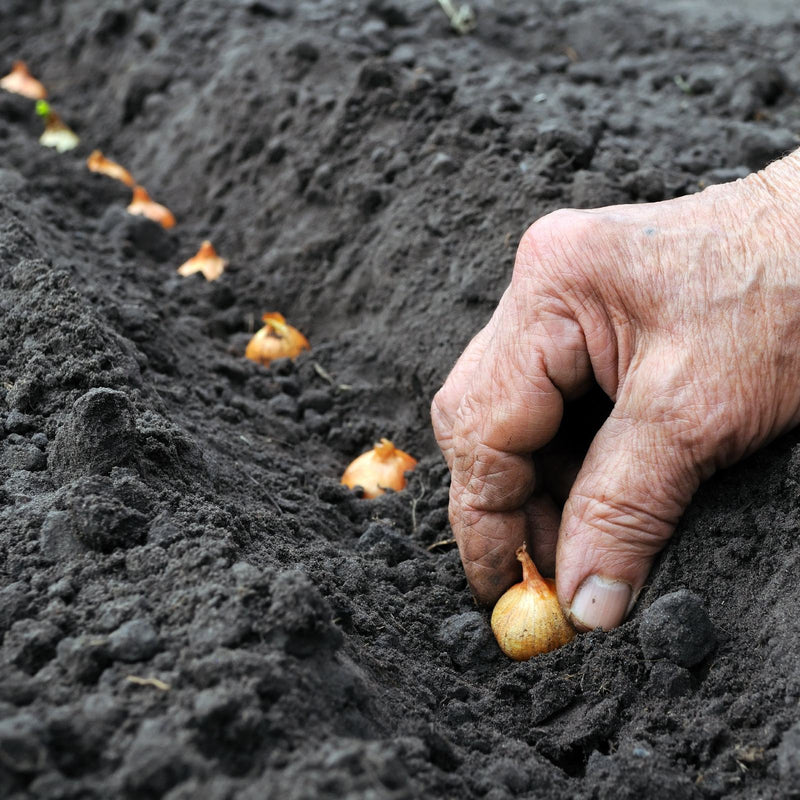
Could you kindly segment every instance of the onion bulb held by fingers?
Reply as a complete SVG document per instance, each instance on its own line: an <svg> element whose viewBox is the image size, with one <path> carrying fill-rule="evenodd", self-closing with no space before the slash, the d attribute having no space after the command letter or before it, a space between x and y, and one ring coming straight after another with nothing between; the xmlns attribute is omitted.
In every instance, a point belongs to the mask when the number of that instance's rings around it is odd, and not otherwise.
<svg viewBox="0 0 800 800"><path fill-rule="evenodd" d="M551 651L569 642L575 636L575 631L564 615L556 594L555 581L541 577L524 544L517 551L517 558L522 563L523 580L506 591L496 604L491 617L491 626L500 648L511 658L520 661L527 660L534 656Z"/></svg>
<svg viewBox="0 0 800 800"><path fill-rule="evenodd" d="M184 276L188 276L198 272L201 272L207 281L213 281L217 279L221 276L227 265L227 260L220 257L210 241L206 240L202 244L196 255L184 262L177 270L180 275Z"/></svg>
<svg viewBox="0 0 800 800"><path fill-rule="evenodd" d="M356 458L347 468L340 482L350 488L363 487L365 498L372 499L382 494L388 488L399 491L406 487L405 472L413 469L417 463L416 459L395 447L391 441L384 438L371 450Z"/></svg>
<svg viewBox="0 0 800 800"><path fill-rule="evenodd" d="M14 61L11 72L0 80L0 88L10 92L18 94L33 100L44 100L47 96L47 92L43 84L31 75L24 61Z"/></svg>
<svg viewBox="0 0 800 800"><path fill-rule="evenodd" d="M161 225L166 229L172 228L177 224L174 216L171 211L164 206L152 200L147 192L142 186L136 185L133 190L133 195L132 200L127 209L128 213L134 215L143 216Z"/></svg>
<svg viewBox="0 0 800 800"><path fill-rule="evenodd" d="M87 159L87 167L91 171L106 175L122 182L130 187L134 186L135 182L129 171L120 165L104 156L102 152L98 150L94 150Z"/></svg>
<svg viewBox="0 0 800 800"><path fill-rule="evenodd" d="M263 315L262 320L265 324L262 328L255 333L248 344L244 356L267 366L274 360L282 358L295 358L304 350L310 349L310 344L304 335L298 330L286 322L282 314L278 312L268 312Z"/></svg>

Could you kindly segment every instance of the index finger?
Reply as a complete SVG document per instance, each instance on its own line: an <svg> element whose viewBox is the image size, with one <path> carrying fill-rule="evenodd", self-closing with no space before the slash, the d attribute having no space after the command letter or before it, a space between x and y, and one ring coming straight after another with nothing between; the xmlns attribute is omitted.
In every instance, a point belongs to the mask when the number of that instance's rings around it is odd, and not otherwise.
<svg viewBox="0 0 800 800"><path fill-rule="evenodd" d="M519 575L515 552L527 538L525 505L537 484L530 454L544 446L556 434L563 412L562 390L569 391L584 383L591 370L582 333L572 316L541 307L531 316L531 309L515 309L516 300L509 289L497 309L498 320L454 415L450 445L452 450L450 502L450 520L459 548L467 577L478 602L492 604Z"/></svg>

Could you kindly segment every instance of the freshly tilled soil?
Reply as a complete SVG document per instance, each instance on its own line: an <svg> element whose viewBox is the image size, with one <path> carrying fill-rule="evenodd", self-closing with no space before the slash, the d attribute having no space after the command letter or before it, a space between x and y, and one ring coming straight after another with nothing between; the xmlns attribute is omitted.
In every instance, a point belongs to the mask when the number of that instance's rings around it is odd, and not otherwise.
<svg viewBox="0 0 800 800"><path fill-rule="evenodd" d="M797 788L800 705L800 437L793 432L700 489L629 621L615 632L582 635L558 651L518 665L501 655L466 585L447 523L448 476L427 423L430 398L473 333L487 320L510 277L516 244L528 223L556 208L662 200L741 176L796 146L800 129L800 23L669 15L630 1L476 2L477 29L460 38L435 2L284 0L88 2L0 0L0 72L22 57L50 90L52 104L81 137L80 149L60 155L37 144L42 124L25 98L0 95L0 797L254 800L264 798L736 798L789 796ZM384 435L421 460L405 491L365 501L337 483L346 463ZM264 311L279 310L311 339L312 352L265 368L243 358L244 347ZM94 147L123 164L179 221L172 232L125 212L129 189L84 167ZM231 265L214 284L175 271L208 238ZM706 627L703 641L684 640L698 623Z"/></svg>

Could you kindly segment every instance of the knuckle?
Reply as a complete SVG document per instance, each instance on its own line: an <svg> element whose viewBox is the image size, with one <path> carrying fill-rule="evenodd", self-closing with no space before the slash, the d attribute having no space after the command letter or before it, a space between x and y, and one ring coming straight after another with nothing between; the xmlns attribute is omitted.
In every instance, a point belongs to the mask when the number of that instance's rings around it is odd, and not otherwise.
<svg viewBox="0 0 800 800"><path fill-rule="evenodd" d="M593 241L597 234L598 214L572 209L559 209L541 218L532 224L523 235L518 253L517 263L528 265L538 264L545 267L555 261L563 265L564 259L572 259L574 253L583 251L588 242Z"/></svg>
<svg viewBox="0 0 800 800"><path fill-rule="evenodd" d="M505 541L501 539L487 536L476 529L488 512L475 510L461 514L462 534L459 540L459 549L461 558L464 565L479 569L492 571L498 569L505 561L507 545Z"/></svg>
<svg viewBox="0 0 800 800"><path fill-rule="evenodd" d="M487 447L480 445L461 456L458 470L462 477L461 501L464 506L478 510L511 510L520 506L531 493L533 486L533 474L532 465L520 457L508 454L499 453Z"/></svg>

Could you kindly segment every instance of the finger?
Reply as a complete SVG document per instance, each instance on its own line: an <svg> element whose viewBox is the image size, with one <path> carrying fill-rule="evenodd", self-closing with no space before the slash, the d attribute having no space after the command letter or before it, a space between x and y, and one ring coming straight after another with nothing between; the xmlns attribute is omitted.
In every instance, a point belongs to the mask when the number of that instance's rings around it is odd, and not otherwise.
<svg viewBox="0 0 800 800"><path fill-rule="evenodd" d="M624 620L647 577L654 557L666 543L700 481L700 470L690 449L665 418L639 419L624 416L615 410L595 437L563 510L557 553L557 585L560 600L578 629L613 628Z"/></svg>
<svg viewBox="0 0 800 800"><path fill-rule="evenodd" d="M452 448L452 429L457 410L471 380L475 369L482 357L485 349L492 336L496 322L494 315L489 322L471 341L454 366L441 389L434 396L431 407L431 419L435 437L449 468L452 468L453 453Z"/></svg>
<svg viewBox="0 0 800 800"><path fill-rule="evenodd" d="M481 604L492 606L508 587L519 580L519 571L515 553L526 539L526 515L522 509L503 513L476 510L462 507L458 501L453 502L451 489L450 522L458 544L464 571L476 601Z"/></svg>
<svg viewBox="0 0 800 800"><path fill-rule="evenodd" d="M542 447L556 434L563 410L562 394L550 375L555 374L567 388L585 380L590 368L580 328L564 314L514 314L514 298L507 292L497 310L511 318L532 318L537 321L521 333L513 326L497 326L474 370L469 387L463 395L454 418L450 446L452 450L450 509L451 526L459 543L467 577L478 601L493 603L518 575L515 553L526 537L526 515L523 507L535 486L534 468L528 454Z"/></svg>

